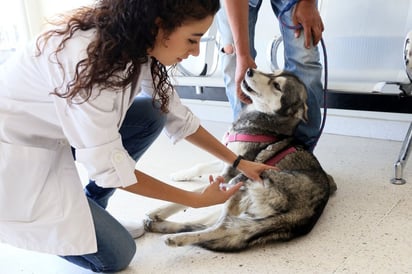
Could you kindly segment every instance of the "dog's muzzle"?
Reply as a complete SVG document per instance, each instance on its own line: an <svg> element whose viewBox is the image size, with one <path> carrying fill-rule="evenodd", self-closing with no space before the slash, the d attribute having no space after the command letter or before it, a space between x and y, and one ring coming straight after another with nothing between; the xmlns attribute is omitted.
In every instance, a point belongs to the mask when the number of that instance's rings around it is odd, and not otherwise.
<svg viewBox="0 0 412 274"><path fill-rule="evenodd" d="M256 91L254 90L248 85L246 80L243 80L242 83L241 88L242 86L242 90L247 91L245 92L256 93Z"/></svg>

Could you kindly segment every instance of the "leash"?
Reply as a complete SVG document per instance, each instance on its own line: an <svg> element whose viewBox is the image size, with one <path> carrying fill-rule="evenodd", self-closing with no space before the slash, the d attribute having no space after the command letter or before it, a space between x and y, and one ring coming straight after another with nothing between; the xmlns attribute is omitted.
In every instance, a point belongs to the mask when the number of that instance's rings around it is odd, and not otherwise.
<svg viewBox="0 0 412 274"><path fill-rule="evenodd" d="M327 56L326 47L323 39L322 37L320 41L323 53L324 53L324 76L323 99L323 116L320 128L314 146L315 147L321 136L323 132L323 130L325 126L327 114L327 99L328 71L328 67ZM292 0L288 2L288 3L280 12L278 18L282 25L290 29L296 30L301 29L304 27L299 23L298 25L288 25L283 19L283 15L299 2L301 0Z"/></svg>

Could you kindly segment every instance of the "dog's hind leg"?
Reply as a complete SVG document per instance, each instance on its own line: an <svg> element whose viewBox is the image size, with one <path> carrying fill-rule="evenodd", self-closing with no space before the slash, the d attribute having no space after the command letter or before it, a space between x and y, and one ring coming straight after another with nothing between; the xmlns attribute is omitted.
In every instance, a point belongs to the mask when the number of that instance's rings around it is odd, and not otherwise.
<svg viewBox="0 0 412 274"><path fill-rule="evenodd" d="M287 240L291 239L293 235L290 230L292 221L288 219L270 217L263 219L246 219L242 217L226 216L221 219L213 226L200 231L188 232L175 234L165 235L164 240L167 245L175 247L189 245L197 245L209 250L225 252L233 252L242 250L255 245L260 245L272 241ZM296 218L295 215L289 218Z"/></svg>
<svg viewBox="0 0 412 274"><path fill-rule="evenodd" d="M230 216L225 216L212 226L200 231L187 232L174 234L165 235L164 240L167 245L175 247L189 245L197 245L210 250L219 251L237 251L246 248L248 244L245 240L245 235L252 234L255 230L255 222L251 220Z"/></svg>
<svg viewBox="0 0 412 274"><path fill-rule="evenodd" d="M188 245L198 245L204 247L208 249L214 250L214 248L209 248L208 246L204 246L204 244L212 241L217 243L220 245L224 244L224 241L233 236L225 229L221 226L214 226L198 231L184 232L182 233L163 235L164 241L168 246L176 247Z"/></svg>

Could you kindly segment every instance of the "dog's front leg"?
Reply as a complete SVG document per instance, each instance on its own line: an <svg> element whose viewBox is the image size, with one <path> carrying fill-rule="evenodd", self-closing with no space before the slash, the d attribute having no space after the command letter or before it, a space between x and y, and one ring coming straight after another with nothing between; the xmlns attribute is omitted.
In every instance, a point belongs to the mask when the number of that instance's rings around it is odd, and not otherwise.
<svg viewBox="0 0 412 274"><path fill-rule="evenodd" d="M219 161L214 161L205 163L201 163L194 166L188 169L183 170L175 172L170 175L170 178L174 181L188 181L193 180L198 177L201 177L202 175L215 174L220 172L224 166L224 163L218 160Z"/></svg>
<svg viewBox="0 0 412 274"><path fill-rule="evenodd" d="M157 221L153 221L149 219L145 219L144 222L145 230L149 232L153 232L165 234L173 233L177 233L189 231L201 230L206 228L206 225L205 225L201 223L194 222L188 223L190 222L184 223L174 222L165 220Z"/></svg>
<svg viewBox="0 0 412 274"><path fill-rule="evenodd" d="M217 218L218 216L216 211L200 219L189 222L174 222L162 219L152 219L148 218L144 220L145 230L149 232L154 232L166 234L173 233L185 232L202 230L206 228L212 224L216 223Z"/></svg>
<svg viewBox="0 0 412 274"><path fill-rule="evenodd" d="M150 219L154 221L163 220L164 220L173 215L187 208L188 207L180 204L171 203L160 207L146 214L148 219Z"/></svg>
<svg viewBox="0 0 412 274"><path fill-rule="evenodd" d="M146 218L144 220L144 226L146 231L152 232L169 233L173 233L177 231L175 227L167 223L166 219L175 214L187 208L187 207L180 204L171 203L160 207L146 214Z"/></svg>

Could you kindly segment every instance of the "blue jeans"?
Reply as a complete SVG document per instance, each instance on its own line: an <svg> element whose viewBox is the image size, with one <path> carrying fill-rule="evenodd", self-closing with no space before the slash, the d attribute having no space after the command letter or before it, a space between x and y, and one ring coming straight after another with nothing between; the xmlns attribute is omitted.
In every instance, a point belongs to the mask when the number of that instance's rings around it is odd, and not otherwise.
<svg viewBox="0 0 412 274"><path fill-rule="evenodd" d="M308 123L300 122L294 136L310 150L313 150L316 144L321 122L321 116L320 107L323 102L323 91L321 79L322 75L322 66L320 62L319 52L317 47L312 47L309 49L304 48L304 36L302 35L296 39L294 35L294 30L284 27L279 21L279 25L283 40L284 46L285 69L297 75L303 82L306 86L308 93L307 106L308 104L308 118ZM236 119L242 107L241 101L237 98L234 79L236 66L236 56L220 52L221 64L221 68L224 74L224 80L226 88L226 94L232 109L234 119ZM256 24L259 10L263 0L249 0L249 23L250 53L253 58L257 57L254 41ZM222 45L233 44L233 39L223 7L217 14L217 19L219 31L222 35ZM284 5L289 1L281 0L271 0L272 9L277 18ZM293 25L291 11L284 13L283 20L289 25Z"/></svg>
<svg viewBox="0 0 412 274"><path fill-rule="evenodd" d="M106 210L109 198L114 194L115 188L102 188L96 185L94 181L89 181L85 188L85 192L87 196L95 227L97 243L97 252L92 254L87 254L79 256L63 256L61 257L77 265L96 272L117 272L127 267L134 256L136 250L136 246L134 240L125 228L112 216ZM128 111L119 132L121 134L123 145L133 159L137 161L155 140L159 135L163 128L167 117L158 109L153 107L152 102L152 98L140 96L137 96Z"/></svg>

